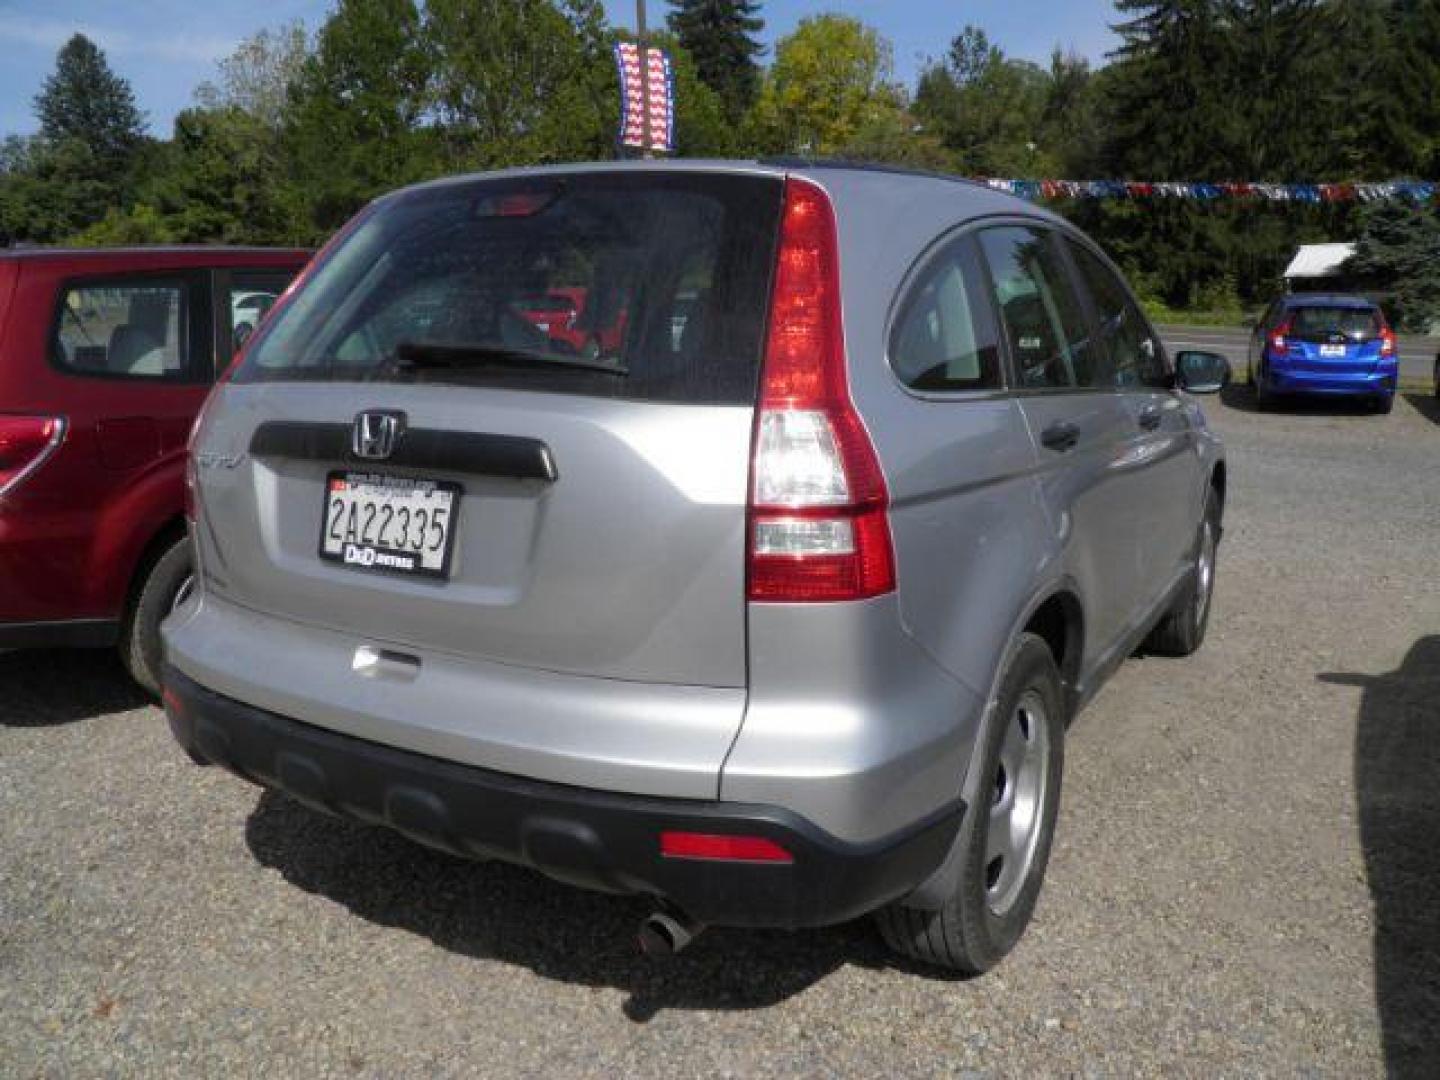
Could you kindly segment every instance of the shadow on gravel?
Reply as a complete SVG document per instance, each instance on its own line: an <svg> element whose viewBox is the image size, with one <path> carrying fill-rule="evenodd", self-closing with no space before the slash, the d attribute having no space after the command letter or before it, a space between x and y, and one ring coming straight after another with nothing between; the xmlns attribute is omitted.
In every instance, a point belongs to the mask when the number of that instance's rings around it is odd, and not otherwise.
<svg viewBox="0 0 1440 1080"><path fill-rule="evenodd" d="M640 920L654 908L641 898L604 895L562 885L528 869L503 864L473 862L417 845L384 828L368 827L313 811L282 795L265 790L247 822L246 839L255 858L303 890L329 898L371 922L422 935L440 947L464 956L521 965L544 977L582 986L619 988L630 994L623 1011L630 1020L645 1023L663 1010L742 1010L769 1007L801 992L844 965L895 967L867 920L823 930L788 932L711 928L681 955L665 962L640 956L634 938Z"/></svg>
<svg viewBox="0 0 1440 1080"><path fill-rule="evenodd" d="M1366 399L1348 397L1293 396L1276 398L1264 411L1297 416L1355 416L1376 415L1375 410ZM1245 383L1233 382L1222 390L1219 396L1221 401L1227 408L1246 413L1261 413L1253 388Z"/></svg>
<svg viewBox="0 0 1440 1080"><path fill-rule="evenodd" d="M1419 415L1440 426L1440 399L1432 394L1412 393L1406 393L1403 396Z"/></svg>
<svg viewBox="0 0 1440 1080"><path fill-rule="evenodd" d="M1374 907L1376 990L1388 1072L1394 1077L1440 1077L1440 667L1440 635L1418 639L1396 671L1380 674L1321 674L1323 682L1362 687L1355 752L1356 784L1362 844Z"/></svg>
<svg viewBox="0 0 1440 1080"><path fill-rule="evenodd" d="M21 650L0 653L0 698L5 704L0 713L0 727L39 727L63 725L113 713L130 711L152 703L151 699L130 679L114 650Z"/></svg>

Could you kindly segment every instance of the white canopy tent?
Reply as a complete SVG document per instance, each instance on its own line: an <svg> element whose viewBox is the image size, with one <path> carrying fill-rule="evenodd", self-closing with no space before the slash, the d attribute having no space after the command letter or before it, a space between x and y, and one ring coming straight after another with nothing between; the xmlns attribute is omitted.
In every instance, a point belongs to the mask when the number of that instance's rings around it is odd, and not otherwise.
<svg viewBox="0 0 1440 1080"><path fill-rule="evenodd" d="M1284 272L1287 283L1292 289L1298 284L1302 287L1313 287L1316 279L1337 278L1341 276L1344 265L1356 252L1355 243L1324 243L1300 246Z"/></svg>

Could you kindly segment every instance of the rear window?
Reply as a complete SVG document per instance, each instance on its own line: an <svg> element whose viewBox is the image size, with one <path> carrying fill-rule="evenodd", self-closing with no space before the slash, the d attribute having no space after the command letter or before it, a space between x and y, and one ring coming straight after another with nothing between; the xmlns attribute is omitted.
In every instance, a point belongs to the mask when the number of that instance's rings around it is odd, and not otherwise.
<svg viewBox="0 0 1440 1080"><path fill-rule="evenodd" d="M235 381L291 380L445 381L647 400L725 404L754 402L783 187L779 177L627 172L518 180L477 180L425 189L379 204L325 262L247 354Z"/></svg>
<svg viewBox="0 0 1440 1080"><path fill-rule="evenodd" d="M1297 306L1290 311L1291 331L1289 335L1299 339L1323 341L1336 334L1356 340L1369 340L1379 336L1381 328L1379 314L1374 308L1338 306Z"/></svg>

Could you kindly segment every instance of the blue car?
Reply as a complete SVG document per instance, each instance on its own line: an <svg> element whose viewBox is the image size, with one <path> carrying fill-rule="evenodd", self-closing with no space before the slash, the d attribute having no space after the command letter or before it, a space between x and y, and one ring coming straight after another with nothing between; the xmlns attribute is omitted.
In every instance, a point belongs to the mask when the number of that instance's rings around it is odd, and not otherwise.
<svg viewBox="0 0 1440 1080"><path fill-rule="evenodd" d="M1396 338L1379 307L1371 300L1354 296L1319 294L1293 294L1276 300L1256 327L1247 353L1247 372L1262 410L1279 397L1295 395L1341 395L1365 398L1380 412L1391 412L1397 383L1399 358Z"/></svg>

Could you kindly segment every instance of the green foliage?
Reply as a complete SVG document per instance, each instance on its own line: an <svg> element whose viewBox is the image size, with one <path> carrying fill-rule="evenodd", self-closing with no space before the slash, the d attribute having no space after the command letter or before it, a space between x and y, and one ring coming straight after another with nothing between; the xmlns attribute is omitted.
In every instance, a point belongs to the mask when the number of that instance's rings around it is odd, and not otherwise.
<svg viewBox="0 0 1440 1080"><path fill-rule="evenodd" d="M765 78L750 123L750 135L758 150L774 153L797 152L819 155L846 154L864 133L903 121L904 92L893 82L890 44L861 20L832 14L803 18L795 31L777 43L775 61Z"/></svg>
<svg viewBox="0 0 1440 1080"><path fill-rule="evenodd" d="M670 0L672 9L668 17L668 24L678 43L692 57L699 80L717 96L731 122L738 122L755 101L760 81L760 70L757 60L764 50L756 37L764 27L758 0Z"/></svg>
<svg viewBox="0 0 1440 1080"><path fill-rule="evenodd" d="M760 0L669 0L668 30L651 37L674 58L679 154L702 157L797 152L896 162L968 174L1078 179L1339 181L1440 176L1440 5L1431 0L1116 0L1119 47L1103 67L1057 50L1045 65L1007 56L979 26L962 26L909 94L893 80L890 43L861 20L834 14L809 17L776 45L773 64L760 70ZM0 238L46 242L242 241L318 243L371 198L407 183L468 169L616 156L618 84L610 49L622 33L609 24L602 0L338 0L312 38L298 23L262 31L237 46L164 141L148 139L129 87L92 43L78 35L66 44L35 100L40 132L0 141ZM1397 309L1414 326L1440 308L1434 277L1436 214L1408 208L1157 199L1080 201L1056 207L1106 244L1156 311L1209 309L1217 320L1268 301L1297 243L1362 236L1360 266L1395 288Z"/></svg>
<svg viewBox="0 0 1440 1080"><path fill-rule="evenodd" d="M589 42L572 19L593 16L592 8L563 10L547 0L428 0L425 39L432 70L433 95L450 164L464 168L482 168L598 156L606 147L608 135L604 123L606 104L596 85L602 55L600 36Z"/></svg>
<svg viewBox="0 0 1440 1080"><path fill-rule="evenodd" d="M264 29L241 42L232 54L219 62L218 81L201 83L195 93L196 103L207 109L239 108L272 129L279 130L283 123L291 88L298 80L309 54L307 36L303 24L297 21L272 30Z"/></svg>
<svg viewBox="0 0 1440 1080"><path fill-rule="evenodd" d="M1427 332L1440 317L1440 215L1434 207L1418 207L1397 203L1383 203L1368 207L1361 214L1361 234L1349 269L1372 280L1389 294L1388 308L1395 323L1404 331Z"/></svg>
<svg viewBox="0 0 1440 1080"><path fill-rule="evenodd" d="M122 165L144 137L144 119L136 107L130 85L111 71L102 51L83 34L74 34L59 52L54 73L48 76L34 102L41 133L46 140L56 144L72 140L83 144L96 161L108 166Z"/></svg>
<svg viewBox="0 0 1440 1080"><path fill-rule="evenodd" d="M376 195L407 182L441 172L438 142L419 127L428 105L431 60L421 33L421 11L413 0L341 0L318 34L315 51L303 64L290 92L281 144L290 179L304 207L301 241L320 241Z"/></svg>

